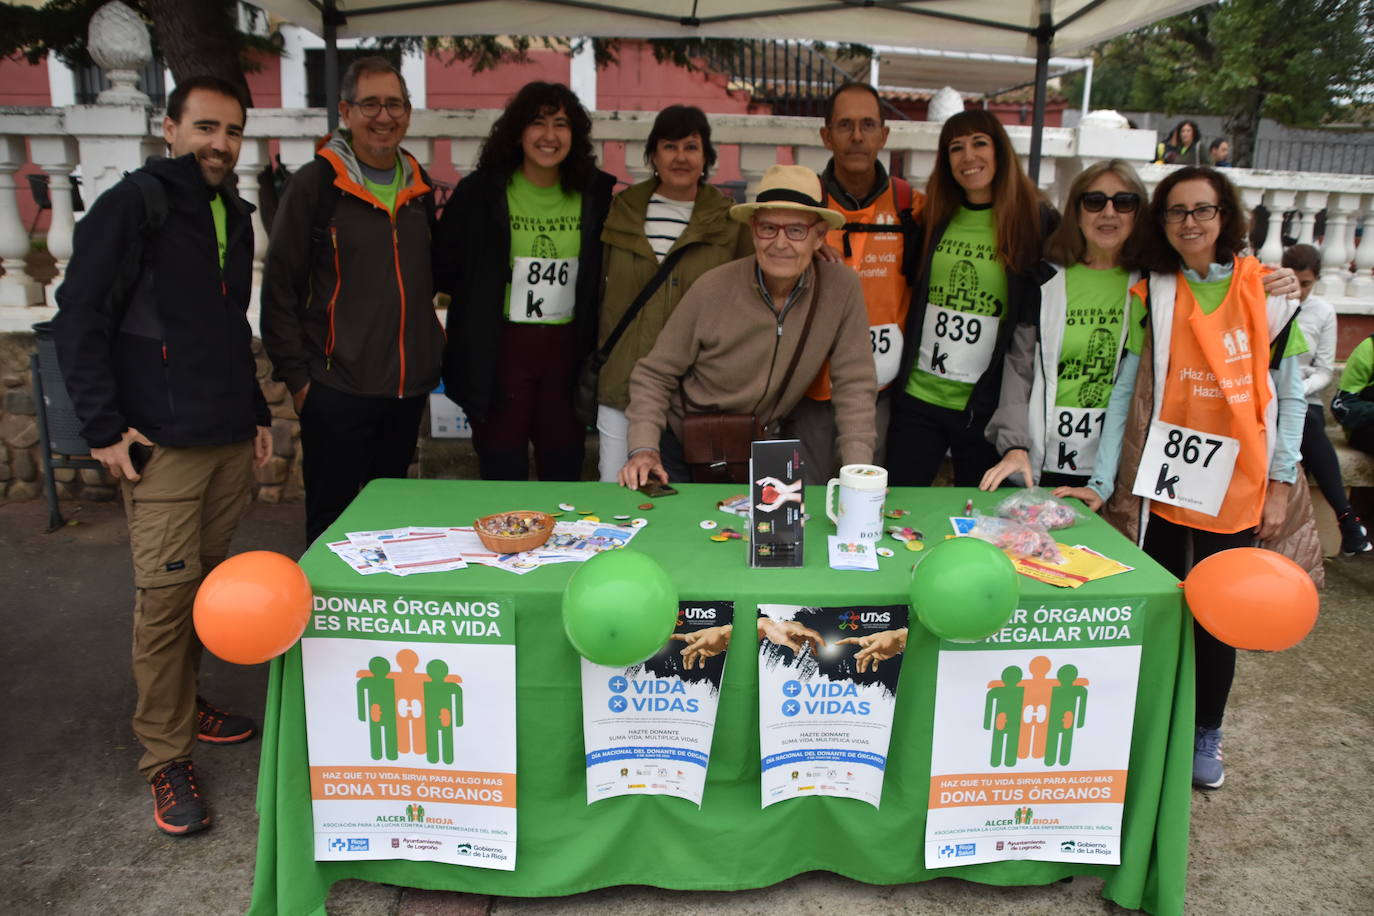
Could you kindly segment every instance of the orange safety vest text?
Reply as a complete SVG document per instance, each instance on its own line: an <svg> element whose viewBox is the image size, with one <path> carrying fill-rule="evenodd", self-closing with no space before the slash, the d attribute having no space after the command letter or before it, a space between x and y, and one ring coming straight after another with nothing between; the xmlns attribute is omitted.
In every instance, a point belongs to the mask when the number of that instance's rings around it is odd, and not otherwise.
<svg viewBox="0 0 1374 916"><path fill-rule="evenodd" d="M1216 517L1156 501L1150 506L1155 514L1176 524L1219 533L1235 533L1260 524L1268 477L1265 413L1272 394L1265 378L1269 368L1269 342L1266 301L1260 280L1262 267L1252 258L1237 258L1230 288L1221 305L1209 315L1204 315L1182 273L1178 277L1166 379L1159 420L1203 432L1228 436L1238 440L1240 448L1227 491Z"/></svg>
<svg viewBox="0 0 1374 916"><path fill-rule="evenodd" d="M833 200L826 201L825 205L843 214L847 225L855 223L874 225L891 224L894 232L852 232L843 227L829 231L826 242L842 254L842 260L859 274L868 315L875 364L882 366L884 359L890 359L895 367L900 358L901 342L900 334L905 325L912 293L901 270L904 243L899 216L895 183L890 180L888 189L867 207L857 210L846 210ZM830 400L831 387L828 360L804 395L815 400ZM913 211L919 213L924 204L924 195L912 190ZM845 256L847 235L849 255ZM887 385L880 378L880 389Z"/></svg>

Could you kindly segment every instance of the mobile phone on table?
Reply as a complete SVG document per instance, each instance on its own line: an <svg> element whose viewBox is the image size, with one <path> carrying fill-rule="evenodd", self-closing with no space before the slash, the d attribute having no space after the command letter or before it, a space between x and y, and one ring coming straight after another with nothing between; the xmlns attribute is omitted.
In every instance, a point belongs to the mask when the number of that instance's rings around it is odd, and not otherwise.
<svg viewBox="0 0 1374 916"><path fill-rule="evenodd" d="M650 478L645 484L638 488L639 492L648 497L653 498L675 495L679 492L669 485Z"/></svg>

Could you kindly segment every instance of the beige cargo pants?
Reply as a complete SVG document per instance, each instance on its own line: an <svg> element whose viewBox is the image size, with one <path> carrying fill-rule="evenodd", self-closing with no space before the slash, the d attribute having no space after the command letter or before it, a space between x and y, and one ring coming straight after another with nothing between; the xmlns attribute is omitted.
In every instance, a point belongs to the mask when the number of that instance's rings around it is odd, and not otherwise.
<svg viewBox="0 0 1374 916"><path fill-rule="evenodd" d="M197 740L196 685L202 646L195 633L192 618L194 598L202 578L226 557L233 532L251 503L253 444L251 440L227 445L184 448L156 446L138 482L121 482L130 534L136 592L132 662L138 698L132 728L145 751L139 763L140 772L149 780L169 762L190 759Z"/></svg>

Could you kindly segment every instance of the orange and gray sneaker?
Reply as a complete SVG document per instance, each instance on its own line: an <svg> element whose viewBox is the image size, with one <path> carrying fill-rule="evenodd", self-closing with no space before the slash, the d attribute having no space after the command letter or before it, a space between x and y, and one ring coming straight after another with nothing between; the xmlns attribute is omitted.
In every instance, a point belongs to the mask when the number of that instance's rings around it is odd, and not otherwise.
<svg viewBox="0 0 1374 916"><path fill-rule="evenodd" d="M154 815L155 822L162 831L170 835L179 836L204 830L211 825L211 815L196 786L191 761L175 761L157 772L151 782L151 789L155 804Z"/></svg>
<svg viewBox="0 0 1374 916"><path fill-rule="evenodd" d="M215 744L232 744L244 742L252 738L255 732L254 722L247 717L230 713L212 705L197 696L197 737L199 741Z"/></svg>

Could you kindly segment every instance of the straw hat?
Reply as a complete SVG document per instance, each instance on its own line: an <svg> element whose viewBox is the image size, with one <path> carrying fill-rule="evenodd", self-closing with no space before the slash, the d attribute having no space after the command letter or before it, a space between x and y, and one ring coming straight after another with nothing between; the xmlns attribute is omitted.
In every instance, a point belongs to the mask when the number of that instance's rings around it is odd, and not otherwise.
<svg viewBox="0 0 1374 916"><path fill-rule="evenodd" d="M753 214L759 209L780 209L810 212L822 217L832 229L840 228L845 222L844 216L835 210L824 207L821 203L823 197L820 179L810 168L796 165L773 165L764 173L754 202L734 205L730 211L730 217L736 221L744 223L749 221Z"/></svg>

